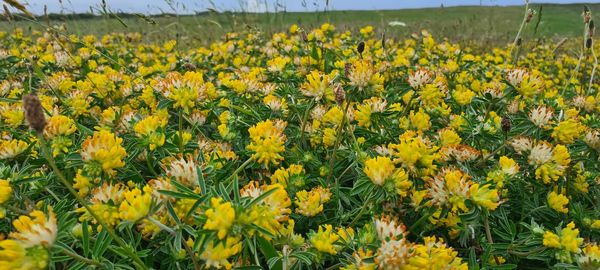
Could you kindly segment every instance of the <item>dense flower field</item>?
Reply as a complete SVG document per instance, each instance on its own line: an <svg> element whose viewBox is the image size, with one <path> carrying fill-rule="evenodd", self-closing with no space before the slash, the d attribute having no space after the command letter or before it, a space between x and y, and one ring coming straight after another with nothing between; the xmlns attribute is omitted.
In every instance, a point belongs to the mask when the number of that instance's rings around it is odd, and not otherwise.
<svg viewBox="0 0 600 270"><path fill-rule="evenodd" d="M556 49L556 44L518 45L481 52L436 39L425 31L399 41L379 36L371 26L352 32L338 30L326 23L313 31L295 26L268 38L257 32L232 33L211 47L179 50L174 40L163 44L141 44L139 34L115 34L102 37L67 35L55 28L25 35L22 30L0 34L0 194L1 212L0 269L205 269L209 268L272 269L600 269L600 94L590 33L587 43Z"/></svg>

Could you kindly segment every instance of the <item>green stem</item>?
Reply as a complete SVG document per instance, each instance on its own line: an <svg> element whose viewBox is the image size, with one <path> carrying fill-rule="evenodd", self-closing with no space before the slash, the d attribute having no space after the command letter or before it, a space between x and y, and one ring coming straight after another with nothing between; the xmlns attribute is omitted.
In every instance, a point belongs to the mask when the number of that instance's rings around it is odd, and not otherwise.
<svg viewBox="0 0 600 270"><path fill-rule="evenodd" d="M410 227L408 231L410 232L414 232L414 229L430 217L430 216L435 212L430 210L427 214L424 215L420 218Z"/></svg>
<svg viewBox="0 0 600 270"><path fill-rule="evenodd" d="M102 267L103 265L98 261L81 256L59 245L55 245L54 247L56 247L60 249L62 253L63 253L69 257L70 257L78 261L91 265Z"/></svg>
<svg viewBox="0 0 600 270"><path fill-rule="evenodd" d="M27 211L20 209L8 204L6 204L0 207L5 208L9 210L19 214L22 215L28 215L29 213Z"/></svg>
<svg viewBox="0 0 600 270"><path fill-rule="evenodd" d="M176 236L176 231L165 225L159 221L153 218L149 215L148 214L145 218L149 221L154 224L161 229L167 232L172 236ZM182 240L181 242L189 256L191 257L193 263L196 270L200 270L200 265L197 260L191 248L187 244L185 240Z"/></svg>
<svg viewBox="0 0 600 270"><path fill-rule="evenodd" d="M147 154L146 159L146 163L148 168L152 174L156 177L158 176L158 174L155 170L152 163L153 163L153 156L151 151Z"/></svg>
<svg viewBox="0 0 600 270"><path fill-rule="evenodd" d="M494 244L493 239L491 233L489 222L489 214L486 209L484 214L485 218L484 219L484 227L486 235L487 240L490 245ZM500 265L500 263L499 258L495 255L493 255L496 265Z"/></svg>
<svg viewBox="0 0 600 270"><path fill-rule="evenodd" d="M368 202L369 202L373 193L372 191L371 191L368 196L364 203L359 212L355 217L350 223L348 226L348 227L352 227L360 218L364 213L364 212L369 204Z"/></svg>
<svg viewBox="0 0 600 270"><path fill-rule="evenodd" d="M510 55L512 55L512 49L518 46L520 47L520 45L517 45L523 29L527 22L527 20L529 9L529 0L526 0L525 9L525 13L521 24L517 34L514 40L513 45L510 49L509 54ZM513 64L516 64L516 60L517 62L518 54L513 60Z"/></svg>
<svg viewBox="0 0 600 270"><path fill-rule="evenodd" d="M148 215L147 217L146 215L146 219L157 226L158 227L163 230L174 236L176 235L176 232L174 230Z"/></svg>
<svg viewBox="0 0 600 270"><path fill-rule="evenodd" d="M327 177L327 182L330 182L333 175L337 149L341 141L342 134L343 128L344 128L347 116L347 112L349 108L350 103L347 99L345 108L344 108L342 120L338 128L336 136L336 139L333 146L332 154L330 158L328 178ZM338 201L339 202L341 201L340 198L339 194L340 190L338 177L337 176L334 180L335 190L335 194Z"/></svg>
<svg viewBox="0 0 600 270"><path fill-rule="evenodd" d="M178 144L179 148L179 153L181 153L182 154L184 149L182 148L184 147L183 142L183 113L181 108L179 111L178 124L179 134L178 132L179 142Z"/></svg>
<svg viewBox="0 0 600 270"><path fill-rule="evenodd" d="M227 178L226 178L225 182L229 182L233 177L237 176L237 174L250 164L253 160L252 157L250 157L242 164Z"/></svg>
<svg viewBox="0 0 600 270"><path fill-rule="evenodd" d="M54 159L49 152L47 148L47 142L41 134L37 133L37 136L40 143L40 147L43 155L46 160L57 176L59 180L76 199L86 210L108 233L127 254L132 258L138 269L143 269L147 270L148 268L142 261L128 244L121 238L115 233L114 229L107 224L98 214L94 212L85 200L80 197L78 193L74 190L69 182L65 177L57 166Z"/></svg>
<svg viewBox="0 0 600 270"><path fill-rule="evenodd" d="M312 108L314 103L312 99L311 98L311 102L310 102L308 107L305 112L302 121L301 134L300 143L304 146L305 146L304 141L306 125L308 118L309 113Z"/></svg>

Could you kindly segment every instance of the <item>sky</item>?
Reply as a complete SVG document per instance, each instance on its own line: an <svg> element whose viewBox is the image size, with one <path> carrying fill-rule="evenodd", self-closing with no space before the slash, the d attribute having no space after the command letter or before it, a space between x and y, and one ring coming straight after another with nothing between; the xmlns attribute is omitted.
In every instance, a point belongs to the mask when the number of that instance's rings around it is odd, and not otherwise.
<svg viewBox="0 0 600 270"><path fill-rule="evenodd" d="M272 11L312 11L325 9L328 1L328 10L372 10L418 8L448 6L473 5L523 5L525 0L105 0L108 8L114 12L123 11L121 12L152 14L167 12L183 14L204 11L208 8L213 8L220 11L248 11L259 12L267 10ZM29 11L35 14L43 14L45 4L49 13L73 13L90 12L90 7L98 9L102 0L20 0L25 4ZM533 3L578 3L582 2L595 3L600 3L600 0L529 0Z"/></svg>

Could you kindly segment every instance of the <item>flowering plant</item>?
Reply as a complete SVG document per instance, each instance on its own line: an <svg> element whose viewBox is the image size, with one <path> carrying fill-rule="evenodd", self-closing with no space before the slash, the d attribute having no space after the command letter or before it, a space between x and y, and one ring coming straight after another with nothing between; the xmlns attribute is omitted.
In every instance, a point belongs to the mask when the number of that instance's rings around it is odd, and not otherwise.
<svg viewBox="0 0 600 270"><path fill-rule="evenodd" d="M205 268L276 269L332 268L353 269L498 269L567 268L598 269L600 262L600 167L600 94L594 58L560 53L545 44L522 56L511 46L484 52L437 40L425 30L403 41L376 38L372 27L362 28L359 35L325 24L315 30L303 30L296 26L267 38L252 32L230 33L227 38L208 47L181 50L173 40L164 44L142 44L138 34L113 34L102 37L65 35L53 28L43 33L1 33L0 66L0 199L1 211L0 269L80 269L84 267L138 269L201 269ZM592 54L594 47L582 48L584 55Z"/></svg>

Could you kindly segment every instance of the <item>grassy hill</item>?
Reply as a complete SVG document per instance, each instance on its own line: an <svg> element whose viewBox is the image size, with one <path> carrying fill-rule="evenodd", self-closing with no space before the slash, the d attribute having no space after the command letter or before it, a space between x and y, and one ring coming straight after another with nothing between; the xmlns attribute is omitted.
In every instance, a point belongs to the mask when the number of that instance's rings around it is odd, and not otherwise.
<svg viewBox="0 0 600 270"><path fill-rule="evenodd" d="M69 31L78 34L93 34L100 35L112 32L142 32L146 40L162 40L177 39L179 46L193 46L210 43L227 32L248 28L255 28L267 33L271 33L284 30L294 23L306 28L316 27L325 22L333 23L339 29L351 29L355 31L361 26L370 25L376 26L378 30L385 29L389 38L402 38L416 31L427 29L439 38L446 37L453 41L475 43L483 46L504 44L512 40L523 18L524 6L493 7L467 6L465 7L448 7L417 9L373 11L358 11L302 12L273 13L265 14L237 13L217 13L213 12L197 15L180 15L158 16L146 19L139 17L116 18L112 14L89 19L76 19L75 16L65 15L62 19L50 20L50 24L64 23ZM529 6L542 16L536 33L533 29L538 17L533 20L531 25L524 33L525 38L540 37L556 39L579 36L583 30L581 15L583 4L560 5L552 4L536 4ZM15 27L21 27L29 31L35 29L43 29L48 22L40 19L38 23L24 21L0 22L0 30L9 31ZM600 4L589 4L593 14L600 14ZM398 26L393 27L388 25L392 21L400 21L406 23L406 27Z"/></svg>

